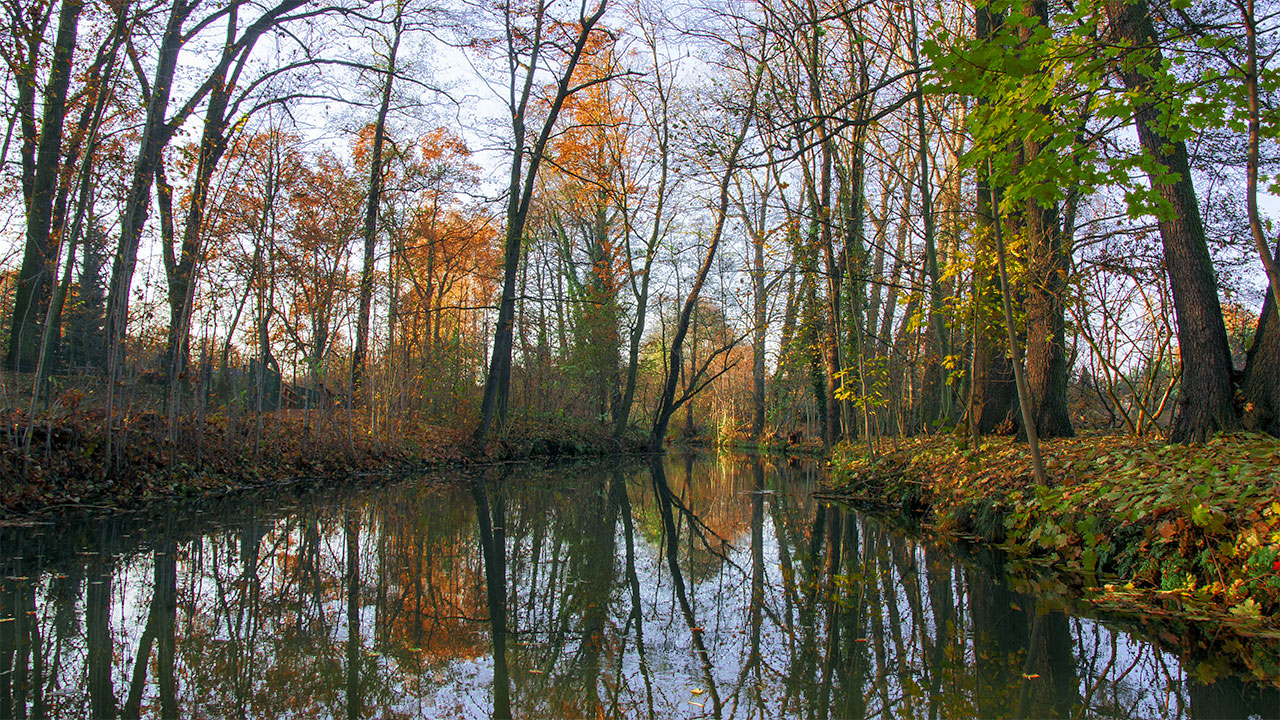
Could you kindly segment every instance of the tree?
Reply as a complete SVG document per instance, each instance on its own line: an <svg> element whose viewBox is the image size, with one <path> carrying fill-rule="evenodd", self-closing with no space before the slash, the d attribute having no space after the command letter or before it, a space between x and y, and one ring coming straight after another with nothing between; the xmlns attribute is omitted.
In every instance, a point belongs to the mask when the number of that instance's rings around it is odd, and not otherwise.
<svg viewBox="0 0 1280 720"><path fill-rule="evenodd" d="M56 275L61 228L51 226L57 183L62 165L60 161L68 90L71 85L72 64L80 16L84 6L83 0L64 0L61 5L51 67L45 89L42 117L38 138L23 137L28 146L34 139L36 146L33 167L23 175L30 175L29 189L24 181L27 198L26 244L15 296L13 319L7 364L14 369L28 371L35 369L42 337L43 318L50 300L50 290ZM34 82L34 67L28 79L19 74L19 83ZM28 123L24 123L24 136L35 130ZM33 52L27 61L33 65L36 59Z"/></svg>
<svg viewBox="0 0 1280 720"><path fill-rule="evenodd" d="M360 237L360 212L363 198L360 180L331 153L323 153L301 170L299 179L288 195L290 213L295 219L285 246L281 248L281 261L290 280L286 289L292 293L293 326L306 326L306 340L300 330L294 333L302 352L313 391L321 397L327 388L326 360L332 349L334 332L342 314L344 296L351 290L348 275L351 245Z"/></svg>
<svg viewBox="0 0 1280 720"><path fill-rule="evenodd" d="M107 302L106 334L108 346L108 374L115 379L120 368L130 292L143 230L149 214L151 191L162 152L174 135L215 88L224 87L228 70L237 59L249 55L261 36L279 24L299 18L290 14L306 5L306 0L284 0L263 10L259 16L241 29L230 30L220 58L171 117L169 113L176 69L182 49L194 36L192 28L198 29L227 13L248 4L246 0L234 0L229 7L213 10L209 17L196 19L193 25L188 25L200 5L199 0L175 0L170 9L158 49L155 69L149 80L135 65L146 106L142 135L135 157L127 197L121 212L120 235L114 260Z"/></svg>
<svg viewBox="0 0 1280 720"><path fill-rule="evenodd" d="M916 78L917 91L914 98L919 170L918 178L921 201L921 219L924 238L924 257L928 288L928 331L934 357L930 359L926 372L932 376L926 382L926 390L931 395L928 399L934 406L929 421L943 421L950 418L952 405L949 384L942 367L943 355L948 353L949 338L942 312L943 296L934 207L931 184L933 180L930 170L929 139L926 127L924 80L918 49L921 41L919 34L916 3L907 3L910 17L911 36L908 40L911 66Z"/></svg>
<svg viewBox="0 0 1280 720"><path fill-rule="evenodd" d="M385 140L385 128L391 100L398 53L405 29L403 0L396 0L390 26L390 37L383 37L385 44L385 69L378 112L372 128L372 139L369 160L369 188L365 207L363 232L364 252L360 281L355 345L352 360L351 375L353 389L360 385L367 357L374 270L376 259L378 227L377 222L383 179L383 147Z"/></svg>
<svg viewBox="0 0 1280 720"><path fill-rule="evenodd" d="M1261 164L1261 148L1263 137L1274 140L1279 129L1272 108L1264 115L1261 99L1263 91L1275 92L1280 81L1280 71L1267 65L1277 55L1274 45L1268 51L1259 48L1260 23L1254 0L1236 0L1245 37L1244 67L1234 64L1244 77L1247 111L1248 146L1246 166L1246 200L1250 233L1268 279L1269 291L1263 302L1253 345L1249 348L1242 389L1245 400L1243 418L1245 427L1280 435L1280 309L1280 267L1277 263L1280 248L1273 254L1266 236L1258 201ZM1272 183L1271 190L1276 191L1280 185Z"/></svg>
<svg viewBox="0 0 1280 720"><path fill-rule="evenodd" d="M505 427L512 363L516 286L525 226L536 185L536 179L559 114L566 100L577 91L611 78L590 79L580 84L574 84L575 71L608 5L608 0L601 0L592 7L584 3L579 10L576 23L559 21L552 17L550 4L545 0L538 1L527 17L511 4L502 4L507 85L505 99L511 112L513 138L507 194L506 223L503 259L503 284L481 408L481 420L474 434L475 441L482 446L486 442L492 427ZM540 117L540 128L530 137L530 114L536 101L535 92L544 63L553 63L555 79L551 96L542 99L546 113Z"/></svg>
<svg viewBox="0 0 1280 720"><path fill-rule="evenodd" d="M1063 47L1078 51L1072 38L1058 38L1051 26L1048 4L1039 0L1009 3L1007 19L987 7L979 8L976 22L977 36L965 65L942 72L957 82L955 89L972 94L978 101L968 121L975 144L968 157L986 197L978 197L979 225L974 244L975 388L971 396L970 421L974 433L990 432L1003 419L998 406L987 407L990 400L1004 401L1009 395L1000 391L1000 371L1006 363L1003 352L993 353L988 329L993 323L988 309L995 291L986 254L987 232L996 219L1005 223L1012 241L1021 249L1022 273L1010 273L1011 284L998 292L1015 292L1025 308L1025 327L1016 331L1025 341L1026 373L1038 436L1046 437L1069 436L1074 433L1066 402L1070 369L1065 340L1065 307L1071 251L1070 208L1080 191L1069 189L1089 181L1070 122L1082 116L1073 102L1076 91L1072 77L1047 72L1067 54ZM999 189L1009 217L996 218L989 198Z"/></svg>
<svg viewBox="0 0 1280 720"><path fill-rule="evenodd" d="M1108 0L1104 3L1112 37L1129 50L1119 61L1116 71L1134 100L1133 119L1144 154L1144 165L1160 204L1158 224L1178 322L1178 338L1183 370L1178 399L1179 411L1170 436L1174 442L1202 442L1213 432L1236 429L1240 424L1233 403L1232 369L1215 273L1192 180L1186 144L1168 106L1168 84L1163 59L1146 0Z"/></svg>
<svg viewBox="0 0 1280 720"><path fill-rule="evenodd" d="M99 367L105 360L105 345L102 334L105 317L105 263L107 251L107 237L99 227L91 226L84 242L80 245L82 256L71 305L66 314L67 322L66 340L62 348L66 364L73 367Z"/></svg>
<svg viewBox="0 0 1280 720"><path fill-rule="evenodd" d="M1038 435L1038 425L1034 417L1035 412L1034 403L1023 368L1014 326L1014 318L1010 296L1010 282L1007 267L1007 254L1000 220L999 201L989 187L989 202L994 211L993 219L1001 289L1001 299L1004 312L1006 336L1009 353L1012 359L1012 367L1018 394L1019 406L1028 443L1036 482L1043 485L1047 483L1045 468L1040 451Z"/></svg>
<svg viewBox="0 0 1280 720"><path fill-rule="evenodd" d="M491 302L496 272L493 218L487 209L467 199L477 191L480 170L462 137L448 128L435 128L401 149L394 169L400 178L389 187L383 211L392 255L388 278L391 295L388 312L388 370L405 379L395 383L392 394L406 403L416 399L435 412L455 412L461 388L474 388L479 374L478 342L486 342L469 331L467 320L478 312L471 308Z"/></svg>
<svg viewBox="0 0 1280 720"><path fill-rule="evenodd" d="M725 230L731 196L731 184L736 173L740 171L741 155L753 122L764 75L765 58L758 53L760 49L742 44L738 49L742 54L740 61L744 64L737 70L744 76L741 91L746 100L744 107L735 110L729 116L738 118L737 122L715 133L708 143L709 154L719 161L716 204L712 208L712 224L703 258L697 270L677 318L668 352L665 377L660 394L650 437L650 447L655 453L662 450L671 418L678 409L703 387L695 383L701 373L696 367L688 387L678 398L675 394L683 366L684 342L689 330L692 317Z"/></svg>
<svg viewBox="0 0 1280 720"><path fill-rule="evenodd" d="M1028 273L1026 285L1026 373L1034 404L1035 433L1041 437L1066 437L1074 434L1067 408L1067 387L1070 369L1066 355L1064 314L1070 253L1069 238L1064 237L1059 201L1055 197L1032 193L1025 198L1022 229L1026 236ZM1019 25L1019 37L1025 50L1035 53L1029 46L1044 42L1051 32L1048 3L1043 0L1031 0L1022 11L1028 16L1029 22ZM1021 163L1034 168L1044 154L1050 153L1054 136L1028 132L1021 141ZM1046 99L1035 104L1032 111L1045 117L1045 124L1052 122L1050 102Z"/></svg>
<svg viewBox="0 0 1280 720"><path fill-rule="evenodd" d="M1264 300L1253 342L1248 351L1242 389L1244 426L1249 429L1266 432L1274 436L1280 436L1280 321L1277 317L1276 304L1273 293L1268 293Z"/></svg>
<svg viewBox="0 0 1280 720"><path fill-rule="evenodd" d="M664 66L660 54L657 24L647 19L639 19L652 66L652 83L629 82L628 87L643 117L643 126L649 138L650 152L655 154L657 181L653 191L653 207L639 269L635 268L636 251L632 244L633 235L637 232L637 208L631 203L636 194L628 193L623 208L623 234L631 288L635 305L635 318L630 330L626 368L622 396L615 413L614 439L619 440L628 427L635 397L640 363L640 349L645 333L654 260L660 244L669 229L669 195L677 192L679 179L672 174L673 69Z"/></svg>
<svg viewBox="0 0 1280 720"><path fill-rule="evenodd" d="M971 372L971 389L967 419L973 445L978 446L978 436L992 433L1010 417L1017 396L1009 355L999 344L999 331L1003 324L1000 280L992 246L994 209L990 199L1002 193L991 186L990 174L985 165L979 163L975 169L975 223L972 239L972 303L974 307L972 323L973 349ZM1001 15L992 11L989 3L975 2L974 7L975 42L982 45L990 42L1003 20ZM989 101L984 95L975 98L980 107Z"/></svg>
<svg viewBox="0 0 1280 720"><path fill-rule="evenodd" d="M190 188L186 194L180 242L174 224L171 191L165 191L163 179L157 173L158 204L162 212L168 212L169 231L162 234L162 256L167 282L167 298L170 312L165 353L165 367L169 382L169 399L175 413L179 378L184 376L190 357L189 341L192 307L204 246L205 225L216 171L236 132L245 127L254 114L264 109L284 104L297 94L275 92L269 82L281 75L308 66L310 59L270 67L256 77L244 77L253 54L254 42L236 42L239 29L239 4L228 6L222 54L210 77L212 84L208 92L200 139L193 149L194 160ZM259 93L269 96L256 102Z"/></svg>
<svg viewBox="0 0 1280 720"><path fill-rule="evenodd" d="M779 278L769 281L765 265L765 248L769 234L768 215L768 204L775 187L770 176L766 174L762 180L748 175L750 191L745 190L741 178L735 177L736 202L746 234L747 246L747 270L750 275L752 324L752 381L751 394L752 404L750 437L757 441L763 439L767 412L766 377L766 341L768 330L768 290Z"/></svg>
<svg viewBox="0 0 1280 720"><path fill-rule="evenodd" d="M574 330L571 364L577 366L589 386L596 415L604 421L619 412L621 401L619 379L621 296L627 267L624 208L632 189L627 183L631 159L629 109L624 105L628 98L606 79L620 71L610 44L597 36L577 68L574 84L592 83L566 100L561 114L565 127L549 145L547 157L550 172L543 172L543 195L556 243L565 263Z"/></svg>

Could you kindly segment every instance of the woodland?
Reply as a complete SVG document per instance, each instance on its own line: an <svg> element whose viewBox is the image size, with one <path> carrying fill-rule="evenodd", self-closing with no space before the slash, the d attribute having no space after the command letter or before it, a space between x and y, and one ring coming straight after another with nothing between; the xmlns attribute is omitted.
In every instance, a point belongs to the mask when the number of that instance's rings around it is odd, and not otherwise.
<svg viewBox="0 0 1280 720"><path fill-rule="evenodd" d="M685 0L501 0L2 0L5 126L0 153L0 409L8 488L90 470L106 480L136 470L138 448L154 449L152 465L197 474L217 463L217 447L242 448L254 465L286 451L322 455L326 447L410 457L541 433L546 444L660 448L670 439L876 447L884 439L944 433L977 447L984 435L1045 439L1102 431L1173 443L1200 443L1223 431L1280 432L1280 274L1276 259L1280 6L1267 0L973 0Z"/></svg>

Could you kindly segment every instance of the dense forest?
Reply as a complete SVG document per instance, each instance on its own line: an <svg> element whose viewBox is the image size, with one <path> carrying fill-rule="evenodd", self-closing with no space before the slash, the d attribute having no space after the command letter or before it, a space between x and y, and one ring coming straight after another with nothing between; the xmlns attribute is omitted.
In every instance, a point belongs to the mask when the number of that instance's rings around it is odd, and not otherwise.
<svg viewBox="0 0 1280 720"><path fill-rule="evenodd" d="M422 427L459 427L481 445L521 422L644 438L655 449L669 436L873 442L882 437L929 433L1062 437L1096 427L1190 443L1233 429L1280 433L1280 280L1272 221L1280 123L1280 5L1243 0L709 1L673 5L626 0L464 2L415 0L2 0L5 130L1 148L3 406L8 446L28 457L65 422L98 429L101 440L76 446L106 463L148 429L181 447L216 423L256 432L286 417L349 439L357 434L393 444Z"/></svg>

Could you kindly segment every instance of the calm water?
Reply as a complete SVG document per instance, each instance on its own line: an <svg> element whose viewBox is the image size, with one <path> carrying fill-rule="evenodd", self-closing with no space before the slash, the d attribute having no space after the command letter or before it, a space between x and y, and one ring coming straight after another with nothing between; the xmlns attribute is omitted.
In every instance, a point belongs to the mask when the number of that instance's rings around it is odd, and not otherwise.
<svg viewBox="0 0 1280 720"><path fill-rule="evenodd" d="M409 481L382 488L257 496L162 517L7 530L0 533L0 717L592 717L849 718L1090 717L1155 718L1280 717L1280 693L1231 678L1205 686L1192 681L1194 665L1106 623L1057 612L1049 601L1013 591L998 576L850 511L814 500L816 471L747 458L703 456L634 466L494 470L455 482Z"/></svg>

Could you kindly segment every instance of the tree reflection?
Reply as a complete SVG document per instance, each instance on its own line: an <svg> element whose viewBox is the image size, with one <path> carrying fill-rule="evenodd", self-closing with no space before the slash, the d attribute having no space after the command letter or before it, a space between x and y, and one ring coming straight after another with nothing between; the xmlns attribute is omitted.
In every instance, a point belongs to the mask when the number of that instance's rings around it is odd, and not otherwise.
<svg viewBox="0 0 1280 720"><path fill-rule="evenodd" d="M748 695L762 717L766 711L763 692L764 685L762 670L761 634L764 612L766 572L764 562L764 533L765 471L763 465L758 458L753 458L750 464L753 483L751 491L751 586L749 611L750 645L746 661L743 666L740 685L750 683Z"/></svg>
<svg viewBox="0 0 1280 720"><path fill-rule="evenodd" d="M116 558L110 551L110 540L102 543L105 551L93 554L88 561L87 584L85 603L85 635L87 647L89 714L96 718L112 718L116 716L117 708L112 679L112 669L114 650L110 627L113 572Z"/></svg>
<svg viewBox="0 0 1280 720"><path fill-rule="evenodd" d="M1010 691L1020 686L1021 658L1026 655L1028 618L1027 613L1018 602L1018 597L989 574L970 570L965 573L969 582L969 609L975 630L975 703L979 715L989 717L1012 717L1019 699Z"/></svg>
<svg viewBox="0 0 1280 720"><path fill-rule="evenodd" d="M1199 686L1177 657L1108 623L1066 615L1044 598L1012 590L989 561L923 543L876 520L812 498L817 470L751 458L681 456L634 467L496 470L465 485L413 483L228 504L218 512L145 524L106 520L86 532L0 531L0 717L23 717L669 717L1072 717L1097 713L1118 718L1280 716L1277 690L1233 679Z"/></svg>
<svg viewBox="0 0 1280 720"><path fill-rule="evenodd" d="M347 628L346 655L346 716L350 719L363 717L363 700L361 682L361 670L362 654L360 604L360 517L351 507L344 509L343 532L345 538L346 594L346 624Z"/></svg>
<svg viewBox="0 0 1280 720"><path fill-rule="evenodd" d="M177 596L177 544L172 540L172 523L166 523L163 541L160 549L156 551L154 561L155 567L152 600L152 610L157 618L158 653L157 666L157 676L161 718L178 718L177 685L175 666Z"/></svg>
<svg viewBox="0 0 1280 720"><path fill-rule="evenodd" d="M646 716L652 719L655 715L653 683L645 648L644 622L645 616L636 561L636 548L635 529L631 504L626 482L621 468L616 468L611 475L611 495L623 522L623 530L625 554L624 561L625 582L628 589L630 604L622 635L625 640L628 636L627 629L634 627L638 669L644 686L644 706L647 711ZM611 710L617 712L621 711L616 702Z"/></svg>
<svg viewBox="0 0 1280 720"><path fill-rule="evenodd" d="M680 610L689 629L702 674L704 683L709 691L713 708L712 713L714 717L721 718L722 704L712 669L712 659L708 652L704 639L704 629L699 625L689 598L679 560L680 529L675 520L673 510L675 498L667 482L663 458L655 457L649 466L663 526L663 544L671 580ZM692 512L685 510L684 514L690 518L689 531L692 539L696 517ZM692 474L686 464L686 479Z"/></svg>
<svg viewBox="0 0 1280 720"><path fill-rule="evenodd" d="M126 718L142 718L142 703L153 644L158 647L157 668L156 677L160 702L160 716L164 718L177 718L176 689L174 665L176 598L176 546L172 539L172 527L167 522L152 556L153 576L152 590L146 622L135 655L127 699L121 717Z"/></svg>
<svg viewBox="0 0 1280 720"><path fill-rule="evenodd" d="M492 492L483 480L475 479L470 486L475 503L484 568L489 621L493 648L493 717L502 720L511 719L510 680L507 664L507 609L505 518L505 499L501 481L494 483Z"/></svg>

